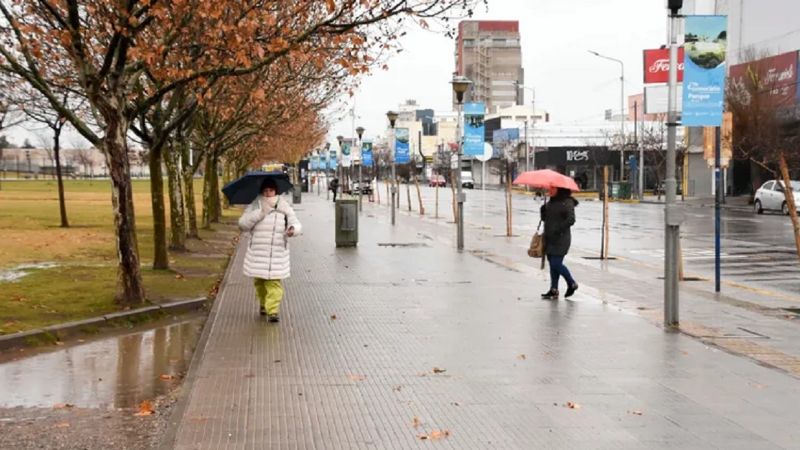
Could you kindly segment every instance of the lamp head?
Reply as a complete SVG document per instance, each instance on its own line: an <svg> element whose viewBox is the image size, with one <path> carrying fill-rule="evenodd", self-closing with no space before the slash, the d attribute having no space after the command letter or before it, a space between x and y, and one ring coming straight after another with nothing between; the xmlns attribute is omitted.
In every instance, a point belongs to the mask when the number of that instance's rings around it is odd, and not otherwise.
<svg viewBox="0 0 800 450"><path fill-rule="evenodd" d="M461 75L457 75L452 78L451 84L456 97L458 104L462 103L464 95L469 88L472 83L467 77Z"/></svg>
<svg viewBox="0 0 800 450"><path fill-rule="evenodd" d="M386 115L390 123L390 125L393 129L395 126L395 124L398 117L397 113L393 111L387 111Z"/></svg>
<svg viewBox="0 0 800 450"><path fill-rule="evenodd" d="M361 139L365 130L363 127L360 126L356 128L356 131L358 135L359 139Z"/></svg>
<svg viewBox="0 0 800 450"><path fill-rule="evenodd" d="M676 15L682 7L683 5L683 0L667 0L667 6L671 13L671 14Z"/></svg>
<svg viewBox="0 0 800 450"><path fill-rule="evenodd" d="M340 135L336 137L337 140L340 146L341 146L344 139L344 137Z"/></svg>

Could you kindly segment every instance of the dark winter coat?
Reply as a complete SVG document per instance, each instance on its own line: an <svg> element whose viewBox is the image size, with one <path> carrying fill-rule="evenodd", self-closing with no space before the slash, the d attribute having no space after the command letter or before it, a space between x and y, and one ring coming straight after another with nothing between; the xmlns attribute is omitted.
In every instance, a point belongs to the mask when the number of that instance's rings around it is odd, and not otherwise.
<svg viewBox="0 0 800 450"><path fill-rule="evenodd" d="M564 256L568 253L571 243L571 233L570 228L575 222L575 208L578 204L577 200L570 196L557 196L551 198L540 210L541 219L544 223L544 240L545 252L547 255Z"/></svg>

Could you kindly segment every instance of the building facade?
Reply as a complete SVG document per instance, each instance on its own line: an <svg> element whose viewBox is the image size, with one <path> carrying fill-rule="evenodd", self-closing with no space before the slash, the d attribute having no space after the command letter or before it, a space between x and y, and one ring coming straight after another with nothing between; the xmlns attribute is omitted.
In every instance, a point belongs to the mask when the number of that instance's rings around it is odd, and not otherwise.
<svg viewBox="0 0 800 450"><path fill-rule="evenodd" d="M524 83L524 71L522 67L521 45L518 21L462 21L459 26L455 52L455 73L465 76L474 83L466 95L465 101L485 102L487 114L495 113L497 109L523 103L521 91L518 87Z"/></svg>

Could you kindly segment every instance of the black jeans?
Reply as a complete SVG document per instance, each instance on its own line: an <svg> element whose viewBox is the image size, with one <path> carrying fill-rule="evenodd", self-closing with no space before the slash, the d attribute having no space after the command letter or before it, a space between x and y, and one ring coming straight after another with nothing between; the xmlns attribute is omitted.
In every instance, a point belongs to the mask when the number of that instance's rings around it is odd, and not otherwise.
<svg viewBox="0 0 800 450"><path fill-rule="evenodd" d="M565 256L548 255L547 257L550 268L551 282L551 289L557 290L560 277L563 277L567 283L567 287L575 285L575 281L572 277L568 269L563 263Z"/></svg>

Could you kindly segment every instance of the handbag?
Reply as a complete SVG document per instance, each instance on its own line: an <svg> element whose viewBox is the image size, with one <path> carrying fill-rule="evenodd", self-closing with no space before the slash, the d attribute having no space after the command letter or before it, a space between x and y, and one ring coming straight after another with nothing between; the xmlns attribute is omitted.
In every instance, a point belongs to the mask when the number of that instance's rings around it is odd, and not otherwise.
<svg viewBox="0 0 800 450"><path fill-rule="evenodd" d="M539 231L541 227L541 219L531 240L527 253L529 257L536 258L543 257L544 253L544 240L543 236Z"/></svg>

